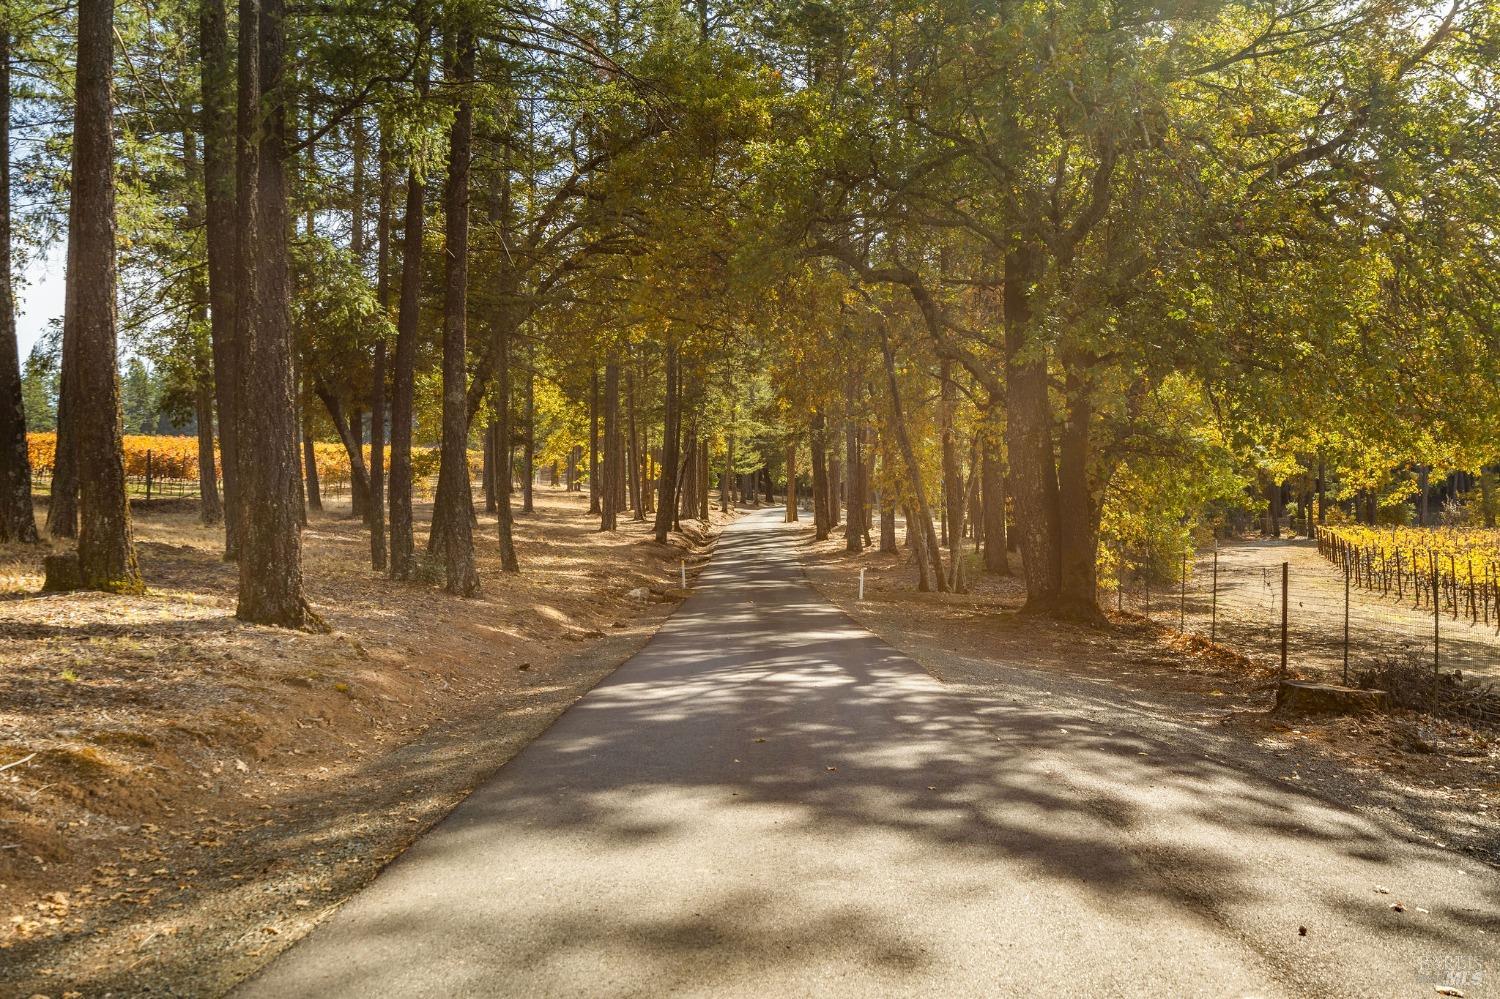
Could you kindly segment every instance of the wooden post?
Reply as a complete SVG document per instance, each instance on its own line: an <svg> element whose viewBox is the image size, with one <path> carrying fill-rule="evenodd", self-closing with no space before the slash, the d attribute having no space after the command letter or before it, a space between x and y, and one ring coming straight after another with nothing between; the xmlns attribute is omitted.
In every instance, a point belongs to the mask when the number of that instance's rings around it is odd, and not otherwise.
<svg viewBox="0 0 1500 999"><path fill-rule="evenodd" d="M1282 679L1286 677L1288 670L1288 602L1289 578L1289 562L1282 562L1281 585L1282 604L1281 609L1280 658L1280 670Z"/></svg>

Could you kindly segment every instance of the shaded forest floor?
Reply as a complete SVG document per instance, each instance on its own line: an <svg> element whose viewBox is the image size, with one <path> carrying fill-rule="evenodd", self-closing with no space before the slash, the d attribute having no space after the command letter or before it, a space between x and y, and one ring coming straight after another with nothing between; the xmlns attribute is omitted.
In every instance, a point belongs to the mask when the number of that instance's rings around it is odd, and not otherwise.
<svg viewBox="0 0 1500 999"><path fill-rule="evenodd" d="M841 528L826 542L815 542L809 523L787 527L802 532L804 566L813 585L858 622L921 663L937 679L987 698L1019 698L1072 707L1109 720L1109 724L1191 742L1289 785L1385 819L1409 838L1462 850L1491 864L1500 865L1500 731L1443 721L1405 711L1364 718L1281 718L1271 712L1277 678L1273 669L1126 612L1099 628L1051 622L1017 614L1025 597L1023 580L973 571L974 591L965 595L915 592L915 571L907 555L846 554ZM859 569L866 569L866 600L857 600Z"/></svg>
<svg viewBox="0 0 1500 999"><path fill-rule="evenodd" d="M220 560L221 531L200 526L192 503L136 505L135 521L146 596L38 595L44 549L0 546L0 767L0 795L0 994L218 994L301 936L647 640L674 605L626 596L637 587L675 587L680 559L699 564L713 542L701 531L658 547L645 526L622 519L618 535L598 534L584 495L537 488L537 513L516 517L521 576L500 573L493 516L481 516L477 538L485 593L472 602L453 598L428 585L392 583L368 567L368 535L344 507L314 514L304 535L308 594L333 631L318 636L242 624L233 619L237 570ZM428 506L419 508L418 545L425 541Z"/></svg>

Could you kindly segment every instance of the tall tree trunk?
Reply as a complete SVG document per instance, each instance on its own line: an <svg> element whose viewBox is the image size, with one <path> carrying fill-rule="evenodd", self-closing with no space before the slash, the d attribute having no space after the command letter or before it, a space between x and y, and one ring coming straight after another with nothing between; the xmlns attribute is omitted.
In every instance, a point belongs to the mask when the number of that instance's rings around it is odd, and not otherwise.
<svg viewBox="0 0 1500 999"><path fill-rule="evenodd" d="M225 560L238 558L243 512L239 502L239 415L235 404L239 377L238 347L235 328L236 214L234 72L230 56L225 0L202 0L200 5L199 40L205 204L205 223L214 393L218 412L219 447L225 515Z"/></svg>
<svg viewBox="0 0 1500 999"><path fill-rule="evenodd" d="M390 547L390 577L401 580L411 580L415 570L415 551L412 500L413 479L412 460L412 434L414 414L414 381L422 274L422 251L425 222L424 187L415 165L407 171L401 278L392 379L390 454L388 492ZM429 91L431 30L426 4L418 0L413 10L419 49L415 72L418 102L425 101Z"/></svg>
<svg viewBox="0 0 1500 999"><path fill-rule="evenodd" d="M319 372L312 375L314 392L323 404L346 452L351 472L351 496L364 495L368 501L372 488L363 458L363 446L358 436L358 429L363 420L357 415L346 417L340 400L333 393ZM316 493L316 485L309 485L309 502L315 509L321 509L321 504L312 501ZM308 472L309 483L316 483L315 463ZM316 455L309 436L307 446L310 459Z"/></svg>
<svg viewBox="0 0 1500 999"><path fill-rule="evenodd" d="M443 559L448 593L469 597L481 591L471 533L474 517L467 447L468 427L466 361L469 207L469 183L473 120L472 83L476 57L475 44L467 29L458 29L456 38L449 39L448 77L460 96L450 132L449 164L445 204L445 280L442 365L442 426L438 499L443 511L434 511L433 528L442 542L435 547Z"/></svg>
<svg viewBox="0 0 1500 999"><path fill-rule="evenodd" d="M193 354L194 400L198 445L199 510L201 523L215 526L223 518L215 462L212 356L210 351L201 350L195 341L192 345ZM183 130L184 173L190 181L184 212L187 227L191 230L203 225L205 220L205 207L193 189L203 180L198 160L197 137L189 130ZM208 325L210 303L208 287L200 271L189 277L191 308L195 326L200 329Z"/></svg>
<svg viewBox="0 0 1500 999"><path fill-rule="evenodd" d="M853 553L862 552L864 545L865 519L862 494L864 478L861 464L860 429L857 423L856 413L858 381L851 377L846 392L846 417L845 432L847 491L847 513L845 529L846 551Z"/></svg>
<svg viewBox="0 0 1500 999"><path fill-rule="evenodd" d="M1027 588L1026 611L1050 613L1056 608L1061 582L1058 515L1058 487L1052 437L1054 420L1048 394L1050 389L1046 354L1032 342L1032 307L1030 286L1040 269L1039 250L1027 245L1011 252L1006 258L1003 301L1006 365L1007 437L1017 529Z"/></svg>
<svg viewBox="0 0 1500 999"><path fill-rule="evenodd" d="M78 505L79 491L78 418L83 406L77 383L78 362L75 356L78 348L78 309L74 299L78 283L78 268L75 243L70 238L66 253L65 297L57 414L57 428L47 516L47 530L55 538L76 538L78 529ZM77 227L78 206L75 199L69 199L69 233Z"/></svg>
<svg viewBox="0 0 1500 999"><path fill-rule="evenodd" d="M387 544L385 532L385 505L386 381L387 345L383 336L374 345L371 384L370 508L369 518L372 568L379 571L387 568ZM394 181L389 152L389 135L383 124L380 133L379 162L379 195L377 221L377 252L376 269L377 299L383 318L389 314L389 271L391 220Z"/></svg>
<svg viewBox="0 0 1500 999"><path fill-rule="evenodd" d="M599 446L599 384L597 367L591 373L589 407L589 442L588 446L589 502L588 513L597 514L601 511L600 491Z"/></svg>
<svg viewBox="0 0 1500 999"><path fill-rule="evenodd" d="M1096 623L1104 621L1097 598L1098 503L1089 479L1091 448L1090 432L1093 415L1092 388L1085 377L1070 370L1066 377L1067 410L1058 451L1058 505L1060 580L1058 603L1055 613L1068 618Z"/></svg>
<svg viewBox="0 0 1500 999"><path fill-rule="evenodd" d="M887 436L881 433L878 442L882 472L882 485L879 492L880 502L880 544L879 549L882 554L897 554L899 550L896 539L896 506L894 492L891 486L889 443Z"/></svg>
<svg viewBox="0 0 1500 999"><path fill-rule="evenodd" d="M136 561L126 489L121 426L116 320L116 238L111 88L113 72L113 0L80 0L77 18L76 109L73 121L72 199L76 208L69 240L74 268L67 279L73 284L68 304L76 309L77 348L73 355L78 400L88 400L75 414L79 484L78 578L83 588L119 592L137 592L143 589Z"/></svg>
<svg viewBox="0 0 1500 999"><path fill-rule="evenodd" d="M944 358L940 366L940 425L944 512L944 523L946 527L946 540L949 547L950 559L956 560L961 557L962 537L958 526L963 517L961 506L963 498L962 478L954 423L956 414L958 392L951 360Z"/></svg>
<svg viewBox="0 0 1500 999"><path fill-rule="evenodd" d="M527 355L526 378L524 397L524 435L522 463L523 467L522 502L522 513L534 513L535 448L535 384L536 380L535 347L534 343L527 343Z"/></svg>
<svg viewBox="0 0 1500 999"><path fill-rule="evenodd" d="M735 457L734 459L735 441L734 435L730 433L727 438L726 443L725 462L720 485L720 506L721 512L727 513L734 501L733 492ZM731 411L731 424L733 421L733 415Z"/></svg>
<svg viewBox="0 0 1500 999"><path fill-rule="evenodd" d="M4 172L0 177L0 541L37 542L39 538L34 515L32 496L32 475L23 402L21 367L16 329L11 244L12 237L10 171L11 100L10 95L10 34L8 24L0 27L0 163Z"/></svg>
<svg viewBox="0 0 1500 999"><path fill-rule="evenodd" d="M303 415L301 441L302 439L305 489L305 498L307 507L322 512L321 488L317 465L315 444L312 432L312 420L310 407L304 396L301 407Z"/></svg>
<svg viewBox="0 0 1500 999"><path fill-rule="evenodd" d="M917 523L917 555L919 562L925 557L931 560L932 571L940 591L946 591L947 583L942 561L942 556L914 449L906 426L896 373L894 353L887 330L882 329L882 349L892 412L891 424L901 450L916 505ZM910 515L908 521L908 534L912 533ZM924 570L922 590L927 588Z"/></svg>
<svg viewBox="0 0 1500 999"><path fill-rule="evenodd" d="M815 411L812 418L810 442L815 535L816 540L826 540L831 529L829 509L830 488L828 484L826 426L826 416L820 411Z"/></svg>
<svg viewBox="0 0 1500 999"><path fill-rule="evenodd" d="M511 341L509 330L501 324L497 330L495 405L498 417L496 447L496 469L498 542L503 572L519 573L519 565L513 539L513 513L511 503L513 476L512 454L511 381L510 349Z"/></svg>
<svg viewBox="0 0 1500 999"><path fill-rule="evenodd" d="M241 443L240 489L243 508L238 618L255 623L301 628L322 626L303 595L296 444L297 412L292 360L291 293L288 252L289 221L286 164L289 157L288 102L291 80L285 73L284 0L242 0L240 9L239 206L240 257L235 336L240 342L240 377L235 398L256 400L256 405L241 407L239 434Z"/></svg>
<svg viewBox="0 0 1500 999"><path fill-rule="evenodd" d="M679 459L680 407L680 378L678 349L675 343L669 343L666 348L665 369L665 403L663 437L658 495L654 524L654 537L658 544L665 544L676 517L677 505L676 487Z"/></svg>
<svg viewBox="0 0 1500 999"><path fill-rule="evenodd" d="M998 432L984 436L982 466L983 481L982 486L983 548L984 564L987 571L1001 575L1009 575L1011 571L1008 559L1006 528L1005 472Z"/></svg>
<svg viewBox="0 0 1500 999"><path fill-rule="evenodd" d="M633 521L644 522L645 517L641 446L637 417L635 364L627 370L627 412L629 447L629 486Z"/></svg>
<svg viewBox="0 0 1500 999"><path fill-rule="evenodd" d="M787 483L785 513L785 521L789 523L798 522L796 467L797 437L793 435L788 440L785 447L786 478Z"/></svg>
<svg viewBox="0 0 1500 999"><path fill-rule="evenodd" d="M840 525L843 492L841 463L839 457L840 434L836 423L831 429L826 457L828 469L826 478L827 486L827 505L830 531Z"/></svg>
<svg viewBox="0 0 1500 999"><path fill-rule="evenodd" d="M611 358L606 362L602 405L603 411L603 458L602 481L598 490L594 491L600 517L600 531L614 531L617 527L618 494L621 481L621 441L619 411L620 366L618 360ZM597 424L598 411L596 406L594 417ZM597 372L593 381L597 390ZM591 428L591 439L596 431Z"/></svg>

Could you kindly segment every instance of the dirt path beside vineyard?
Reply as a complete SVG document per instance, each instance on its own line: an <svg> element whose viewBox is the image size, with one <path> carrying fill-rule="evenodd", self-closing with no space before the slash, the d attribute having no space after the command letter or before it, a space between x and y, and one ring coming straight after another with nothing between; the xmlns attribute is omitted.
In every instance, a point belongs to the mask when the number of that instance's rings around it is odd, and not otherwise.
<svg viewBox="0 0 1500 999"><path fill-rule="evenodd" d="M1221 545L1218 555L1217 639L1245 655L1268 662L1279 660L1280 580L1282 562L1288 563L1288 657L1304 671L1325 678L1337 678L1343 671L1345 591L1343 574L1319 554L1315 540L1269 539ZM1350 669L1352 673L1383 658L1411 654L1431 661L1435 623L1429 606L1416 609L1408 586L1402 597L1351 587L1349 594ZM1445 608L1436 623L1441 665L1489 680L1500 680L1500 610L1489 608L1489 621L1471 622L1465 613L1456 618ZM1209 551L1198 555L1187 586L1186 623L1190 630L1207 636L1210 629L1213 553ZM1168 591L1157 594L1152 618L1171 626L1177 625L1179 594ZM1139 588L1129 591L1131 609L1142 610Z"/></svg>
<svg viewBox="0 0 1500 999"><path fill-rule="evenodd" d="M0 995L216 994L300 937L653 635L674 605L626 597L634 588L675 586L680 558L700 561L709 545L657 547L644 526L622 520L619 535L600 535L582 497L539 488L536 515L517 516L521 577L499 573L493 517L481 517L478 535L484 594L471 602L449 597L430 585L393 584L368 568L366 533L340 510L314 515L305 535L309 597L334 630L322 636L244 625L233 619L235 569L219 560L220 532L200 527L190 504L136 505L141 567L151 589L143 598L82 594L39 596L41 550L0 547L0 767L0 815Z"/></svg>

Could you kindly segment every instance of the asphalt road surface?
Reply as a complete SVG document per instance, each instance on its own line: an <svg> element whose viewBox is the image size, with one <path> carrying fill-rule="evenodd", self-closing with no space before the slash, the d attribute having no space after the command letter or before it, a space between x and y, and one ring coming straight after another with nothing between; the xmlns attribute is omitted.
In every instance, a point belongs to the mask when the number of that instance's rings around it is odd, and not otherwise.
<svg viewBox="0 0 1500 999"><path fill-rule="evenodd" d="M778 511L763 511L737 521L689 598L658 635L336 914L235 993L247 997L750 995L1431 996L1448 984L1471 996L1500 996L1500 875L1465 856L1408 842L1370 818L1341 810L1183 741L1173 743L1043 704L959 695L843 615L807 586Z"/></svg>

